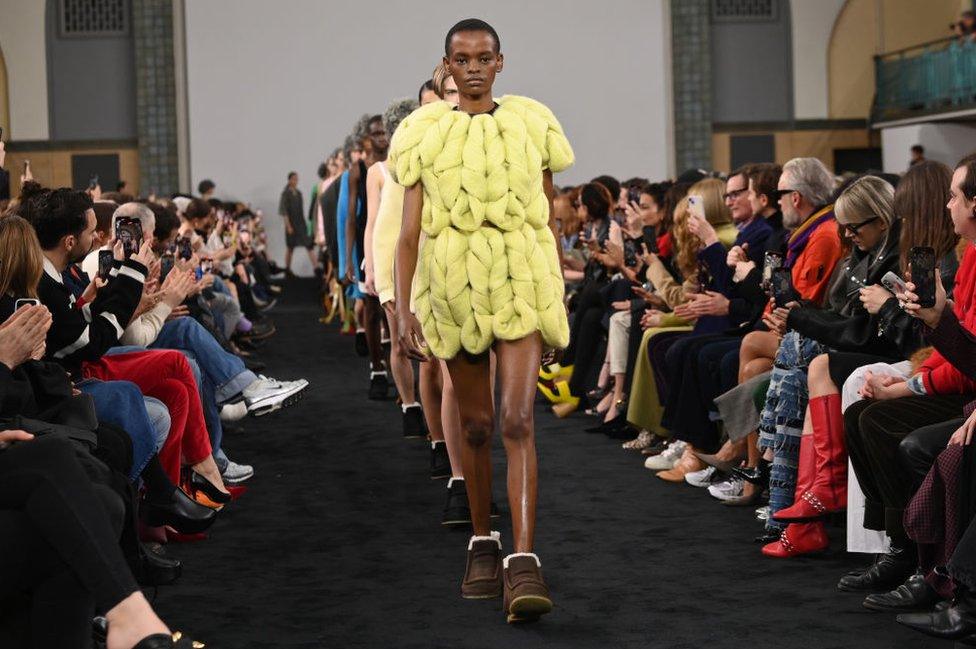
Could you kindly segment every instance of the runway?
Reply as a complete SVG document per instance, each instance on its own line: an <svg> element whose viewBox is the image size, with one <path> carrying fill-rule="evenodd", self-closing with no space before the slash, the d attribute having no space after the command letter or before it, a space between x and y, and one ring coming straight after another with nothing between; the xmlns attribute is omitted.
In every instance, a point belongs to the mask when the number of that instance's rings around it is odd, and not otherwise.
<svg viewBox="0 0 976 649"><path fill-rule="evenodd" d="M919 649L951 646L899 627L892 617L861 608L861 595L837 592L835 582L845 572L871 560L843 552L843 530L830 529L834 545L826 556L778 561L762 557L751 539L761 530L750 511L723 507L697 488L663 483L642 467L641 456L600 435L586 434L582 419L555 420L540 404L536 411L541 483L536 547L557 608L536 625L513 627L505 623L500 600L466 601L459 597L468 533L443 529L439 523L446 482L428 480L428 445L401 439L398 407L366 400L367 376L364 360L355 356L351 339L319 323L312 281L295 280L271 315L280 331L261 352L270 376L287 379L303 376L312 383L305 400L285 411L246 422L246 433L224 439L230 458L256 466L247 494L225 509L205 543L169 546L170 553L184 560L184 576L176 585L160 589L155 604L165 622L214 648L562 648L870 648ZM504 453L495 438L495 498L505 514L498 523L506 553L512 550L504 487Z"/></svg>

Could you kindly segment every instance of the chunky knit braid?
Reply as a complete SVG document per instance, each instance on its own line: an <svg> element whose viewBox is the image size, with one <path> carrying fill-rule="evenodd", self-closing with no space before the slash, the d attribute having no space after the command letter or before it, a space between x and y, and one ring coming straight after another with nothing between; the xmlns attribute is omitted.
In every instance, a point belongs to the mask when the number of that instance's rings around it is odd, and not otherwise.
<svg viewBox="0 0 976 649"><path fill-rule="evenodd" d="M549 204L543 189L543 170L562 171L573 163L573 152L555 116L543 104L524 97L508 96L499 99L495 113L471 116L440 101L421 107L404 119L394 135L389 160L396 182L408 187L422 181L424 196L421 226L427 237L420 251L413 287L414 307L429 346L438 358L453 358L462 348L471 353L483 353L495 339L518 340L538 330L548 346L565 347L569 334L563 301L563 281L554 238L548 226Z"/></svg>

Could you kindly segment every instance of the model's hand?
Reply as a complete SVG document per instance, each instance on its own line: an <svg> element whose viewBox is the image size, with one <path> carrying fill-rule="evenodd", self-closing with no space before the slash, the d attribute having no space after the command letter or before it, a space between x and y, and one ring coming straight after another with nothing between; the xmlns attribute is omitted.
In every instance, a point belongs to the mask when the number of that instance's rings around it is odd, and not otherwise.
<svg viewBox="0 0 976 649"><path fill-rule="evenodd" d="M429 360L427 343L424 339L421 326L416 316L407 309L398 309L397 320L399 330L398 334L401 347L411 359L424 362Z"/></svg>
<svg viewBox="0 0 976 649"><path fill-rule="evenodd" d="M906 282L907 292L895 294L904 311L913 317L920 319L930 328L936 327L947 304L946 292L941 280L941 275L938 267L935 271L935 305L930 308L921 307L918 303L918 296L914 293L916 286L910 281Z"/></svg>
<svg viewBox="0 0 976 649"><path fill-rule="evenodd" d="M873 315L878 313L883 305L894 295L880 285L872 285L859 290L860 295L860 299L866 310Z"/></svg>

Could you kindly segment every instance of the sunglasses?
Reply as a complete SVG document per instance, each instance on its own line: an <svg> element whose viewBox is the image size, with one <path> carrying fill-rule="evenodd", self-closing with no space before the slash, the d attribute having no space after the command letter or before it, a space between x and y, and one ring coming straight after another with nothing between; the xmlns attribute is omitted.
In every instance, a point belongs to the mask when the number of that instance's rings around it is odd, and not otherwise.
<svg viewBox="0 0 976 649"><path fill-rule="evenodd" d="M844 229L852 235L857 235L862 228L869 224L879 220L880 217L875 216L862 222L857 224L844 224Z"/></svg>
<svg viewBox="0 0 976 649"><path fill-rule="evenodd" d="M779 201L783 197L791 193L799 191L795 189L778 189L773 192L774 200Z"/></svg>

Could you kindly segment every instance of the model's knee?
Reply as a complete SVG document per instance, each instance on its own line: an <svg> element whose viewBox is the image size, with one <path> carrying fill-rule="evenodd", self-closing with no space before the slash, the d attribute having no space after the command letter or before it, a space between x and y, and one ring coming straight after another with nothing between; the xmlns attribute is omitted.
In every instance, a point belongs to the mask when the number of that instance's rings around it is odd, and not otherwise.
<svg viewBox="0 0 976 649"><path fill-rule="evenodd" d="M494 427L494 423L490 415L478 415L462 416L461 421L464 437L468 445L476 447L487 445L490 441Z"/></svg>
<svg viewBox="0 0 976 649"><path fill-rule="evenodd" d="M529 438L533 432L533 413L531 407L523 409L518 408L507 410L502 414L501 429L501 434L506 440L513 441L522 441Z"/></svg>

